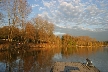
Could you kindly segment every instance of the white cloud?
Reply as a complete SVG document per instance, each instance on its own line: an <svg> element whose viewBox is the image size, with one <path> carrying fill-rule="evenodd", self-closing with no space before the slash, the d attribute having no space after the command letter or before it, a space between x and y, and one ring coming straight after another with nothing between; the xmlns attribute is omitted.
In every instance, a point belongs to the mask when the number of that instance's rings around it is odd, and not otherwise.
<svg viewBox="0 0 108 72"><path fill-rule="evenodd" d="M46 13L44 12L40 15L44 17L43 18L47 19L55 23L56 24L60 24L58 25L64 24L61 26L65 27L64 26L68 28L74 28L72 27L76 25L82 26L80 25L84 25L86 26L80 29L90 30L91 28L91 31L96 30L97 30L97 29L97 28L94 27L94 29L90 27L92 26L95 26L102 28L103 29L98 29L98 30L107 30L108 28L108 6L107 2L108 2L107 0L101 1L95 0L97 1L91 0L90 0L87 2L88 1L84 2L82 1L84 0L58 0L52 1L54 0L48 1L43 0L43 4L46 8L47 13L46 11Z"/></svg>
<svg viewBox="0 0 108 72"><path fill-rule="evenodd" d="M53 33L56 35L62 35L67 33L55 32Z"/></svg>
<svg viewBox="0 0 108 72"><path fill-rule="evenodd" d="M31 6L32 8L40 6L37 4L32 4Z"/></svg>
<svg viewBox="0 0 108 72"><path fill-rule="evenodd" d="M49 7L51 6L51 4L47 2L44 2L44 6Z"/></svg>
<svg viewBox="0 0 108 72"><path fill-rule="evenodd" d="M44 10L47 8L41 7L39 7L39 11Z"/></svg>
<svg viewBox="0 0 108 72"><path fill-rule="evenodd" d="M46 20L49 20L47 21L51 22L51 19L49 15L48 16L48 12L44 11L42 14L38 14L38 16L40 16Z"/></svg>
<svg viewBox="0 0 108 72"><path fill-rule="evenodd" d="M48 8L49 8L53 7L56 3L56 1L43 1L45 0L42 1L44 6Z"/></svg>
<svg viewBox="0 0 108 72"><path fill-rule="evenodd" d="M36 0L34 1L38 1L40 0Z"/></svg>

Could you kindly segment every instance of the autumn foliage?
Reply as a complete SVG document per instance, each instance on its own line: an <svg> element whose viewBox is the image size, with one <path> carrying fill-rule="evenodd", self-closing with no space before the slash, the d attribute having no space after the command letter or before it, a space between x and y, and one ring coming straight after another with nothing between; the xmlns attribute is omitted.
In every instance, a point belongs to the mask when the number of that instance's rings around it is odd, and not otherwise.
<svg viewBox="0 0 108 72"><path fill-rule="evenodd" d="M1 25L3 27L0 27L0 40L3 40L11 42L17 42L30 43L41 44L45 43L50 44L66 47L71 47L75 46L79 47L88 46L102 46L102 45L107 43L107 42L105 43L97 41L93 38L91 38L88 36L77 36L79 37L72 36L67 34L62 36L62 38L58 37L60 36L56 36L53 34L54 28L54 24L46 20L41 17L38 16L33 18L30 20L28 20L28 17L31 12L31 8L32 9L30 5L28 4L27 0L1 0L0 5L1 6L0 9L0 22L2 22ZM1 21L4 20L3 22Z"/></svg>

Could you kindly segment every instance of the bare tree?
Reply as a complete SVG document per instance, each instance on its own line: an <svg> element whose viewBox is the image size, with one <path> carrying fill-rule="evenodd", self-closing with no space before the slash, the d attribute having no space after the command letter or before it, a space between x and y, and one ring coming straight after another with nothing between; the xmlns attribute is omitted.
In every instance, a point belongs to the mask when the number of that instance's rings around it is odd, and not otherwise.
<svg viewBox="0 0 108 72"><path fill-rule="evenodd" d="M2 20L3 16L3 15L0 11L0 20Z"/></svg>
<svg viewBox="0 0 108 72"><path fill-rule="evenodd" d="M10 33L8 37L9 41L12 41L13 29L10 27L15 26L21 26L22 29L26 29L24 27L24 25L26 21L27 17L31 11L31 8L27 2L27 0L1 0L1 6L2 6L4 10L3 10L5 13L7 17L5 18L7 18L6 22L8 19L8 24L10 28L9 27Z"/></svg>
<svg viewBox="0 0 108 72"><path fill-rule="evenodd" d="M31 11L31 8L27 1L28 0L17 0L18 2L18 15L22 23L21 24L22 28L24 28L25 24L26 23L24 23Z"/></svg>
<svg viewBox="0 0 108 72"><path fill-rule="evenodd" d="M43 40L48 42L49 40L50 42L50 39L53 35L54 25L53 24L48 22L48 21L45 20L40 17L37 17L33 19L33 23L35 26L36 30L36 34L37 40Z"/></svg>
<svg viewBox="0 0 108 72"><path fill-rule="evenodd" d="M5 20L9 22L7 22L9 26L9 32L10 30L11 18L11 10L12 4L11 6L12 2L13 1L7 0L1 0L1 5L4 12L6 12L5 17L6 15L7 20ZM9 41L11 41L11 33L13 32L9 33L8 38Z"/></svg>

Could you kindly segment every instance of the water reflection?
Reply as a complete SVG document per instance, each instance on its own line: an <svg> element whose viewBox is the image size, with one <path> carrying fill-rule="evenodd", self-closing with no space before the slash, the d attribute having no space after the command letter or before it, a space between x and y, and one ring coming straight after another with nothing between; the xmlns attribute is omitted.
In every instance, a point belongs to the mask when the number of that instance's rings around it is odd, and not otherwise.
<svg viewBox="0 0 108 72"><path fill-rule="evenodd" d="M77 61L84 62L85 58L89 57L90 58L94 61L96 66L101 69L102 72L102 68L101 65L104 61L108 60L108 56L107 58L108 52L108 48L64 48L66 49L62 48L54 48L52 49L32 49L25 51L27 50L20 50L10 51L0 52L0 72L49 72L50 69L52 65L55 61ZM103 59L99 59L100 55ZM99 60L95 62L95 60L97 60L98 58ZM104 65L102 66L107 66L108 68L108 65ZM103 72L105 72L104 69ZM104 56L105 56L107 57L103 57ZM101 64L97 64L100 63L101 63ZM106 60L104 59L106 58Z"/></svg>
<svg viewBox="0 0 108 72"><path fill-rule="evenodd" d="M45 72L49 71L52 64L52 57L53 57L55 53L59 53L60 51L60 49L55 49L57 50L52 49L48 49L42 50L44 49L39 49L33 50L35 49L31 49L26 51L24 50L20 50L10 51L0 52L0 72L5 72L3 71L10 72L31 72L29 71L34 72Z"/></svg>
<svg viewBox="0 0 108 72"><path fill-rule="evenodd" d="M90 55L91 54L95 53L99 51L102 51L104 49L102 48L90 47L86 48L88 47L83 48L85 47L81 48L74 47L72 48L68 48L62 49L62 52L61 50L62 55L66 57L74 54L82 56L86 56L86 57Z"/></svg>

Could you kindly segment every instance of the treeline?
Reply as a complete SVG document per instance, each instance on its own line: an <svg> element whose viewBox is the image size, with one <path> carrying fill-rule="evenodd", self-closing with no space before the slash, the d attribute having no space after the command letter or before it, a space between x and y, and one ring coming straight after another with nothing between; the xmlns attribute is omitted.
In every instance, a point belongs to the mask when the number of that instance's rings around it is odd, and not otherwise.
<svg viewBox="0 0 108 72"><path fill-rule="evenodd" d="M1 0L0 3L0 26L4 26L0 28L0 39L9 41L10 42L16 41L16 42L20 41L18 42L30 43L28 42L39 43L54 43L57 38L58 38L60 37L56 37L53 33L54 27L53 23L51 23L46 20L44 20L40 17L39 16L34 18L29 21L28 22L28 17L32 10L32 9L28 2L26 1L28 0Z"/></svg>
<svg viewBox="0 0 108 72"><path fill-rule="evenodd" d="M104 41L105 42L101 41L97 41L95 38L91 38L88 36L73 36L67 34L63 35L61 39L62 39L62 43L63 47L87 47L85 46L90 47L104 46L108 45L108 43Z"/></svg>
<svg viewBox="0 0 108 72"><path fill-rule="evenodd" d="M43 19L40 17L39 16L32 19L28 21L28 17L31 12L31 8L32 9L30 5L28 4L27 0L1 0L0 3L0 26L3 26L0 29L0 40L4 40L10 42L14 42L12 41L16 42L31 43L35 43L40 44L44 43L56 45L66 47L79 46L77 47L88 46L101 46L107 44L108 44L108 42L102 42L96 41L96 39L91 38L87 36L83 36L75 37L70 35L66 35L68 34L62 36L62 38L58 37L60 36L56 36L53 34L54 28L54 24L49 22L48 21Z"/></svg>
<svg viewBox="0 0 108 72"><path fill-rule="evenodd" d="M9 38L11 38L11 41L22 42L30 43L28 42L35 43L55 43L57 39L58 41L60 38L55 36L53 33L54 27L54 25L53 24L48 22L49 21L44 20L40 17L36 17L38 18L34 18L30 21L26 23L25 22L25 27L26 28L22 29L18 27L12 26L5 26L1 28L0 29L0 39L3 39L9 41ZM10 36L12 37L9 37Z"/></svg>

